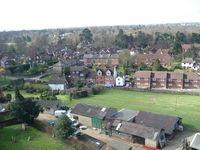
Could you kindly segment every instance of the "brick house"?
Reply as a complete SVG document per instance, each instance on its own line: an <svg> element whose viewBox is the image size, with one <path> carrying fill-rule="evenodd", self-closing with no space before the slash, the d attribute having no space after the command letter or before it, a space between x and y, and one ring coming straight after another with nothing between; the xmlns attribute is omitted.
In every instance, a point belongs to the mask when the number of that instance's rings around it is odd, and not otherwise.
<svg viewBox="0 0 200 150"><path fill-rule="evenodd" d="M156 72L152 74L152 88L167 88L168 87L167 82L167 72Z"/></svg>
<svg viewBox="0 0 200 150"><path fill-rule="evenodd" d="M70 69L70 71L71 79L76 80L85 81L86 79L86 77L88 73L88 69L82 66L72 66Z"/></svg>
<svg viewBox="0 0 200 150"><path fill-rule="evenodd" d="M190 89L200 88L200 79L199 75L198 75L194 73L186 73L184 80L184 88L187 89L187 88Z"/></svg>
<svg viewBox="0 0 200 150"><path fill-rule="evenodd" d="M119 55L117 54L93 54L95 55L91 54L84 54L83 59L84 65L94 64L101 65L118 65L119 63Z"/></svg>
<svg viewBox="0 0 200 150"><path fill-rule="evenodd" d="M96 84L104 84L106 86L110 87L114 86L114 84L115 80L113 74L114 76L114 68L113 68L100 67L96 68Z"/></svg>
<svg viewBox="0 0 200 150"><path fill-rule="evenodd" d="M172 57L169 53L169 50L167 49L160 49L155 52L157 53L148 53L150 54L145 53L136 55L135 60L135 64L138 65L144 64L151 65L158 59L163 66L168 65L172 62L173 58Z"/></svg>
<svg viewBox="0 0 200 150"><path fill-rule="evenodd" d="M183 73L177 72L170 72L172 73L168 73L168 88L183 89Z"/></svg>
<svg viewBox="0 0 200 150"><path fill-rule="evenodd" d="M135 75L136 81L135 79L135 84L137 88L151 88L152 80L151 82L152 78L151 75L152 75L151 71L138 71L138 73L137 71Z"/></svg>
<svg viewBox="0 0 200 150"><path fill-rule="evenodd" d="M191 89L200 88L200 77L198 74L194 73L187 73L173 72L157 71L153 72L149 71L137 71L135 75L135 87L138 88L162 88L167 89L165 88L172 89Z"/></svg>

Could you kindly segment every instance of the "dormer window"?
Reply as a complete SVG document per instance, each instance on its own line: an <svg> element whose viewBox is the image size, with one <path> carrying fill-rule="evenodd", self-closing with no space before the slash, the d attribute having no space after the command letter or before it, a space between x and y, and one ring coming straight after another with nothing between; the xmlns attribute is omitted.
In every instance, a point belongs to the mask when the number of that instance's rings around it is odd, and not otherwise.
<svg viewBox="0 0 200 150"><path fill-rule="evenodd" d="M102 71L100 70L98 70L97 73L98 76L101 76L102 75Z"/></svg>
<svg viewBox="0 0 200 150"><path fill-rule="evenodd" d="M107 70L106 73L107 76L111 76L111 71L109 70Z"/></svg>

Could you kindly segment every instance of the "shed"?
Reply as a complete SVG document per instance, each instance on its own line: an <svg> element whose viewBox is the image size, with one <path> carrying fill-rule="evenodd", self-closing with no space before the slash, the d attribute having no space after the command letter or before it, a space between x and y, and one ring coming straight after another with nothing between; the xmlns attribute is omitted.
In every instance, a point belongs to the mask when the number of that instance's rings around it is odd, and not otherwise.
<svg viewBox="0 0 200 150"><path fill-rule="evenodd" d="M138 110L123 109L119 110L112 118L117 119L115 120L120 120L125 121L132 122L135 118L139 112Z"/></svg>
<svg viewBox="0 0 200 150"><path fill-rule="evenodd" d="M77 104L72 110L71 114L77 117L80 123L82 123L84 125L90 126L96 128L101 128L102 126L102 122L105 117L110 117L117 112L117 110L116 108L112 108L102 107L92 105L84 104Z"/></svg>

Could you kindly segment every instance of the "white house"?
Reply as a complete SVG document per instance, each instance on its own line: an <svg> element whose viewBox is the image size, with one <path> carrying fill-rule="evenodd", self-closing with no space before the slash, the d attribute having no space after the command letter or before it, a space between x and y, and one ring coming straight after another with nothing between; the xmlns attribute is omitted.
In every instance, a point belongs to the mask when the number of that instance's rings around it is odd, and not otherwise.
<svg viewBox="0 0 200 150"><path fill-rule="evenodd" d="M187 69L188 68L192 68L193 69L196 62L196 61L193 60L193 58L185 58L182 60L181 67Z"/></svg>
<svg viewBox="0 0 200 150"><path fill-rule="evenodd" d="M52 91L57 90L63 91L65 88L66 83L65 80L61 79L58 79L54 80L50 80L48 85Z"/></svg>
<svg viewBox="0 0 200 150"><path fill-rule="evenodd" d="M121 87L125 85L125 81L124 77L118 76L115 80L115 84L116 86Z"/></svg>

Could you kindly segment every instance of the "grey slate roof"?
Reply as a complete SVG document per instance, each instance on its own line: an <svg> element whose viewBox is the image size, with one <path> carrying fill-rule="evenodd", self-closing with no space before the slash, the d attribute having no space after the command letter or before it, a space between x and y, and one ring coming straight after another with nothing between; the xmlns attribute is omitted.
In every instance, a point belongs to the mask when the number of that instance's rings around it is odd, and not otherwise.
<svg viewBox="0 0 200 150"><path fill-rule="evenodd" d="M123 143L118 141L114 141L114 140L110 142L109 145L117 150L132 150L132 146L125 143Z"/></svg>
<svg viewBox="0 0 200 150"><path fill-rule="evenodd" d="M74 114L80 115L88 117L99 117L97 118L103 119L105 117L109 117L113 115L113 114L117 112L117 109L115 108L109 108L96 106L92 105L84 104L78 104L72 109L71 113Z"/></svg>
<svg viewBox="0 0 200 150"><path fill-rule="evenodd" d="M138 110L131 110L127 109L123 109L119 111L112 117L115 119L125 121L129 121L136 117L139 112Z"/></svg>
<svg viewBox="0 0 200 150"><path fill-rule="evenodd" d="M55 78L51 80L50 79L49 84L65 84L66 80L62 78Z"/></svg>
<svg viewBox="0 0 200 150"><path fill-rule="evenodd" d="M182 60L182 63L193 63L194 62L193 58L186 58Z"/></svg>
<svg viewBox="0 0 200 150"><path fill-rule="evenodd" d="M61 102L57 100L54 101L50 100L38 100L37 103L39 106L44 108L44 107L48 108L47 107L51 108L55 110L59 109L61 106Z"/></svg>
<svg viewBox="0 0 200 150"><path fill-rule="evenodd" d="M120 132L125 133L130 135L134 135L140 137L156 140L157 140L162 129L152 128L153 127L148 127L144 125L128 122L123 122L122 121L121 126L118 130Z"/></svg>
<svg viewBox="0 0 200 150"><path fill-rule="evenodd" d="M174 129L175 129L175 124L182 118L177 117L164 115L148 112L140 111L136 117L135 122L136 123L151 127L160 129L164 129L166 134L172 134Z"/></svg>

